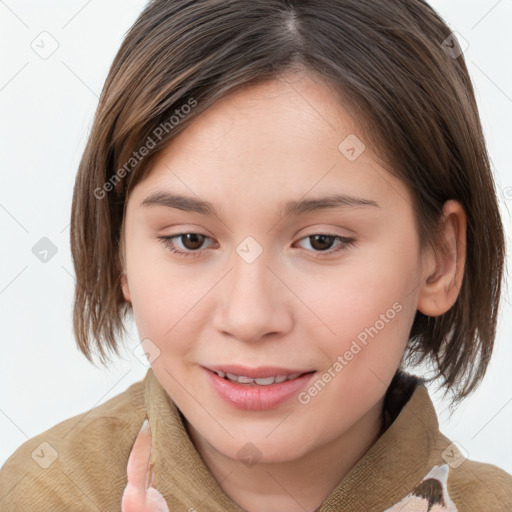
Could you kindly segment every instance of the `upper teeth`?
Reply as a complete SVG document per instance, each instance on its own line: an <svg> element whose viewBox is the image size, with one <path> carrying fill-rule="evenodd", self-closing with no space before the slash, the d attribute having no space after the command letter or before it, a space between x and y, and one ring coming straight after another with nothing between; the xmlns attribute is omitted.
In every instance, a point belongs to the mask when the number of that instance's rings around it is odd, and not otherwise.
<svg viewBox="0 0 512 512"><path fill-rule="evenodd" d="M235 374L229 373L225 373L221 371L215 371L221 378L227 377L229 380L244 384L272 385L271 384L284 382L286 380L292 380L303 374L299 373L293 374L287 376L283 375L280 375L263 378L253 378L245 376L240 376Z"/></svg>

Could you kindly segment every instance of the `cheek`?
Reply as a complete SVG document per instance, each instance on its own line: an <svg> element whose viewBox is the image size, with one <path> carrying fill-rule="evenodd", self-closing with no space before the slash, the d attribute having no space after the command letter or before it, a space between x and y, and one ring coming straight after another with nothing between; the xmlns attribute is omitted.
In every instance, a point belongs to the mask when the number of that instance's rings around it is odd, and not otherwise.
<svg viewBox="0 0 512 512"><path fill-rule="evenodd" d="M303 278L298 293L307 305L315 314L308 323L313 328L310 335L316 334L317 343L321 343L323 352L328 355L327 365L333 364L339 355L346 355L347 367L358 368L372 366L386 368L391 368L400 361L406 346L412 320L416 311L415 302L414 285L417 270L411 256L383 251L379 253L374 251L371 258L360 257L357 262L340 267L337 271Z"/></svg>
<svg viewBox="0 0 512 512"><path fill-rule="evenodd" d="M206 314L204 308L209 302L207 298L219 276L205 272L199 273L190 265L182 265L170 260L163 247L132 251L128 269L130 294L133 307L133 313L140 339L149 338L158 346L161 352L176 354L190 351L198 330L203 328Z"/></svg>
<svg viewBox="0 0 512 512"><path fill-rule="evenodd" d="M404 306L413 297L414 283L416 272L411 262L404 259L383 258L375 251L370 259L359 258L357 262L350 262L320 273L304 275L297 279L298 295L304 298L304 303L337 334L354 334L353 329L361 329L377 321L381 314L385 314L397 302Z"/></svg>

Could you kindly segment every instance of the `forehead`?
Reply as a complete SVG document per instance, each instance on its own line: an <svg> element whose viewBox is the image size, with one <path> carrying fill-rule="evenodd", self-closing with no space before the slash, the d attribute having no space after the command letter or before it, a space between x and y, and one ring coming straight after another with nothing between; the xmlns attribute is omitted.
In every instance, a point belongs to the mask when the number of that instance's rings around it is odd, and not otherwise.
<svg viewBox="0 0 512 512"><path fill-rule="evenodd" d="M267 152L281 153L289 147L297 150L297 144L309 141L309 146L322 144L326 146L338 143L341 136L358 133L360 138L365 138L358 128L357 124L332 88L312 74L288 74L278 79L253 85L246 86L228 94L220 99L198 117L174 140L180 143L171 145L167 153L172 154L179 147L192 145L195 152L203 151L210 152L227 142L239 142L238 152L246 152L256 148L261 151L263 143Z"/></svg>
<svg viewBox="0 0 512 512"><path fill-rule="evenodd" d="M285 194L289 200L296 199L309 193L326 195L329 191L360 197L382 196L391 185L391 192L406 194L397 183L391 183L395 178L377 163L371 145L330 87L307 75L290 75L277 80L245 87L227 95L201 114L162 151L137 188L141 189L139 200L143 200L142 193L156 192L162 188L225 200L226 196L233 198L253 197L281 203ZM351 145L356 149L356 159L350 153Z"/></svg>

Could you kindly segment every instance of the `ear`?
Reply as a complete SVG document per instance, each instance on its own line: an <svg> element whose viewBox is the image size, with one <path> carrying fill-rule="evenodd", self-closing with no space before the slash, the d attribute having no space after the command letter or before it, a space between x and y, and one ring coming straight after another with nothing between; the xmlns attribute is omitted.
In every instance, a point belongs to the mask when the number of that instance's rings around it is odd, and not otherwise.
<svg viewBox="0 0 512 512"><path fill-rule="evenodd" d="M127 302L131 302L131 298L129 290L129 284L128 286L127 276L125 272L122 272L121 276L120 277L120 281L123 294L124 297Z"/></svg>
<svg viewBox="0 0 512 512"><path fill-rule="evenodd" d="M444 218L440 226L441 243L436 249L430 248L424 256L424 280L421 285L418 300L418 308L424 315L433 317L441 315L448 311L456 301L462 284L466 255L466 235L467 221L464 209L458 201L450 200L445 203L443 210Z"/></svg>
<svg viewBox="0 0 512 512"><path fill-rule="evenodd" d="M130 302L131 304L131 299L127 277L126 270L126 248L125 243L124 222L124 218L120 229L121 237L119 247L119 253L118 255L119 259L119 263L121 271L120 276L120 283L122 291L125 301Z"/></svg>

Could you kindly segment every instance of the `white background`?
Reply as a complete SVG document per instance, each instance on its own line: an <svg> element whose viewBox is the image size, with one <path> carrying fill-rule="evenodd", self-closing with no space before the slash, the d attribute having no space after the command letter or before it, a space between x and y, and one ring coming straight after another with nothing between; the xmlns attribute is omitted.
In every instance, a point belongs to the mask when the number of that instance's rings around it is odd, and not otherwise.
<svg viewBox="0 0 512 512"><path fill-rule="evenodd" d="M64 1L0 0L0 148L1 152L0 229L2 236L0 262L0 309L2 332L0 419L0 465L23 442L63 420L88 410L122 392L132 383L142 379L147 369L131 352L138 342L135 324L123 358L116 361L109 370L91 365L76 349L71 322L74 274L69 245L69 224L72 193L76 171L106 75L124 35L145 5L142 0L68 0ZM452 28L470 43L465 55L475 86L496 180L508 241L511 231L509 205L512 195L505 190L512 185L512 129L509 121L512 114L512 2L508 0L436 0L431 2ZM449 421L445 403L440 400L441 394L430 388L438 413L442 432L465 449L471 459L494 464L512 473L512 375L511 306L505 302L501 314L495 352L487 376L478 391L464 402ZM58 42L58 49L47 59L41 59L30 46L44 30ZM49 262L43 263L32 254L32 247L43 237L48 237L59 250Z"/></svg>

